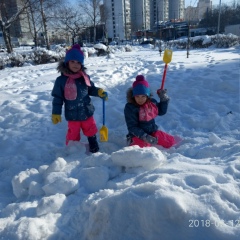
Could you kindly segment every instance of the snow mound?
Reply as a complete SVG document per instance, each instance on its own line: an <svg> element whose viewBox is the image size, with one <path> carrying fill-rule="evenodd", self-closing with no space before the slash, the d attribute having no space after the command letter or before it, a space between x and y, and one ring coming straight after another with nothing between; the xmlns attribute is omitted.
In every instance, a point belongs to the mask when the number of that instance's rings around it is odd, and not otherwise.
<svg viewBox="0 0 240 240"><path fill-rule="evenodd" d="M161 151L154 147L145 148L141 148L138 146L129 146L131 147L126 147L120 150L113 153L112 153L111 157L114 164L128 168L139 167L145 169L143 170L148 170L153 169L160 166L165 162L166 158L162 153Z"/></svg>

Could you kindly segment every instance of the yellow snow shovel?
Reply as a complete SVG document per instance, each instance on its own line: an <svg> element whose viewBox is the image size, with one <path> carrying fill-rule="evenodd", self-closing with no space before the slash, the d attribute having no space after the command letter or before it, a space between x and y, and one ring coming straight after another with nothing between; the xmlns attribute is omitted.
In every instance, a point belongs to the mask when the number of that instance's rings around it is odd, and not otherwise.
<svg viewBox="0 0 240 240"><path fill-rule="evenodd" d="M164 87L165 80L166 76L166 74L168 63L170 63L172 59L172 50L168 49L165 49L164 53L163 60L165 63L164 73L163 75L161 87L160 89L163 89Z"/></svg>
<svg viewBox="0 0 240 240"><path fill-rule="evenodd" d="M108 129L105 125L105 101L103 98L103 125L100 130L100 140L101 142L105 142L108 141Z"/></svg>

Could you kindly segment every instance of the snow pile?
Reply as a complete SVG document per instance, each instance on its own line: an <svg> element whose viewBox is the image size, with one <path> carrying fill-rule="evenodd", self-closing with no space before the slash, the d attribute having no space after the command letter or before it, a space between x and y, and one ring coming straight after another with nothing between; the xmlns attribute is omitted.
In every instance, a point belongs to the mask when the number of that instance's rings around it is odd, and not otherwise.
<svg viewBox="0 0 240 240"><path fill-rule="evenodd" d="M165 149L159 146L141 149L135 146L126 148L126 137L127 131L123 111L126 101L126 91L132 84L137 74L144 74L149 81L154 97L158 99L156 91L160 86L165 65L157 50L149 46L134 48L132 52L116 50L112 57L91 57L85 59L85 65L89 74L96 85L105 89L109 94L109 99L106 103L106 125L109 130L109 142L99 142L100 152L93 154L88 153L87 138L81 134L81 141L77 143L71 142L65 147L65 138L67 124L63 116L61 124L53 125L51 121L52 98L51 93L54 81L58 75L56 68L58 63L26 66L19 68L6 68L0 71L0 134L1 138L0 169L0 239L36 240L49 239L56 240L60 239L73 240L77 239L100 240L110 239L125 240L165 239L170 240L201 239L238 240L240 233L240 144L239 73L239 48L191 50L188 59L185 51L174 50L172 60L168 67L165 85L171 98L167 114L156 119L159 129L181 138L182 142L170 149ZM95 110L94 117L100 130L102 123L102 100L92 97Z"/></svg>
<svg viewBox="0 0 240 240"><path fill-rule="evenodd" d="M125 147L124 149L114 152L110 156L106 154L102 154L98 153L92 156L87 157L86 161L76 161L74 164L75 168L74 170L75 174L70 174L68 168L71 168L63 158L59 157L49 166L46 165L40 166L38 170L33 168L21 172L13 178L12 183L14 195L18 198L29 196L39 196L61 194L69 195L73 193L81 187L91 193L106 188L108 182L110 177L112 178L121 173L121 167L132 168L138 169L138 171L143 170L149 170L160 166L165 159L165 156L157 149L153 147L151 148L146 148L142 149L137 146L133 147ZM99 165L98 159L100 154L103 159L103 164Z"/></svg>

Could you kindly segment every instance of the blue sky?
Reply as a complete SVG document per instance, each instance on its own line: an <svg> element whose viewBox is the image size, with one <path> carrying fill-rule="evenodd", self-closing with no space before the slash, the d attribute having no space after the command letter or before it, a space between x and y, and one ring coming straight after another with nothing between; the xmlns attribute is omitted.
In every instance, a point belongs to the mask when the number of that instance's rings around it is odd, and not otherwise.
<svg viewBox="0 0 240 240"><path fill-rule="evenodd" d="M190 6L196 6L199 0L185 0L185 7ZM233 2L235 0L221 0L221 3L224 4L228 4ZM220 0L212 0L213 5L218 5ZM69 0L72 2L76 2L78 0Z"/></svg>
<svg viewBox="0 0 240 240"><path fill-rule="evenodd" d="M196 6L198 2L198 0L185 0L185 7L190 6ZM224 4L229 4L233 2L235 0L221 0L221 3ZM213 5L218 5L220 0L212 0Z"/></svg>
<svg viewBox="0 0 240 240"><path fill-rule="evenodd" d="M196 6L199 0L185 0L185 7L190 6ZM224 3L227 4L231 3L235 0L221 0L221 3L224 4ZM213 5L218 5L220 0L212 0ZM70 0L71 2L75 2L79 0Z"/></svg>

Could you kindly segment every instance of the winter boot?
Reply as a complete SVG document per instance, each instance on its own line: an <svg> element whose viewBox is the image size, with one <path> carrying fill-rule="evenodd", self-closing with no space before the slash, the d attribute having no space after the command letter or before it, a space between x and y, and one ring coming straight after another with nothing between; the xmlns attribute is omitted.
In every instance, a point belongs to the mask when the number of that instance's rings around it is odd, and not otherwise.
<svg viewBox="0 0 240 240"><path fill-rule="evenodd" d="M127 146L130 146L133 141L132 142L132 138L130 134L127 134L126 136L127 142Z"/></svg>
<svg viewBox="0 0 240 240"><path fill-rule="evenodd" d="M89 151L93 153L95 153L99 151L99 148L97 140L96 135L95 135L91 137L88 137L89 147Z"/></svg>

